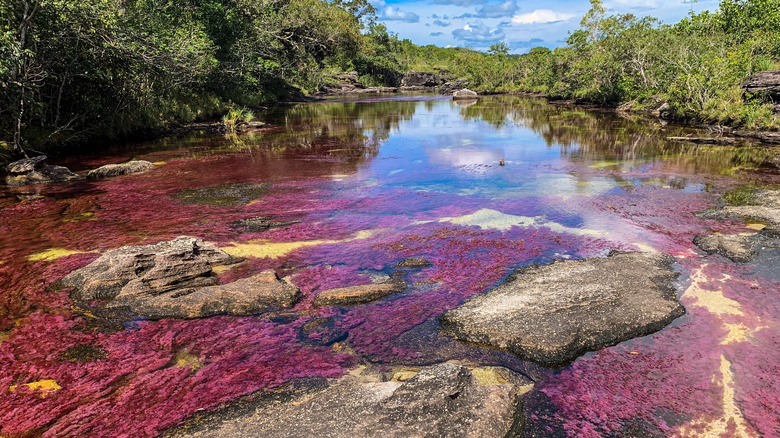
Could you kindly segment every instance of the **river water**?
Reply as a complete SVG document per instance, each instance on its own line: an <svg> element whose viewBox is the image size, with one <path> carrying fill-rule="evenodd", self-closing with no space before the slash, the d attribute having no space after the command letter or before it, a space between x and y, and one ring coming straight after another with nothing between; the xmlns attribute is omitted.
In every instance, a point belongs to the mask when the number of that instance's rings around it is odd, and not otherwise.
<svg viewBox="0 0 780 438"><path fill-rule="evenodd" d="M496 96L462 104L438 97L369 97L278 107L259 114L268 126L241 136L197 135L109 149L101 154L70 157L60 162L77 171L134 158L157 163L151 172L96 181L0 190L0 436L156 436L196 414L260 391L273 390L307 377L338 377L362 365L388 374L450 360L471 366L503 366L520 373L535 384L523 397L527 436L780 436L780 270L766 260L742 265L698 251L691 241L697 233L754 233L762 224L701 219L695 214L717 206L723 194L743 184L778 184L780 177L761 164L778 150L749 146L703 146L665 141L665 137L692 134L692 130L619 115L550 105L540 100ZM661 251L677 258L679 298L688 313L660 332L588 354L562 369L548 369L504 353L463 345L438 333L439 315L502 281L513 270L528 264L605 255L611 250ZM72 302L57 280L96 259L101 252L127 245L155 243L181 235L198 236L247 261L218 273L221 282L229 282L271 267L301 289L305 298L289 311L246 317L220 316L195 320L107 321ZM396 272L395 264L407 257L424 257L432 266L405 271L406 291L372 303L349 307L312 307L316 293L330 288L384 281ZM257 232L235 224L253 216L290 225Z"/></svg>

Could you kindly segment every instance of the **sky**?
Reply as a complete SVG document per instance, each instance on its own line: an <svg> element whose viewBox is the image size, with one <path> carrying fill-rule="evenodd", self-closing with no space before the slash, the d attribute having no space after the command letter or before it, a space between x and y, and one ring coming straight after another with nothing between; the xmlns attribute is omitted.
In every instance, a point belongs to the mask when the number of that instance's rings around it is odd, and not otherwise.
<svg viewBox="0 0 780 438"><path fill-rule="evenodd" d="M432 44L443 47L465 47L485 51L494 43L505 42L511 49L512 53L526 53L530 48L541 46L552 48L562 46L569 32L578 28L580 20L590 7L589 0L551 0L543 1L509 0L369 0L376 9L380 21L387 25L388 30L419 45ZM631 13L640 17L649 15L660 19L665 23L675 23L688 14L691 9L697 12L704 10L716 11L719 0L699 0L692 3L679 0L603 0L610 14Z"/></svg>

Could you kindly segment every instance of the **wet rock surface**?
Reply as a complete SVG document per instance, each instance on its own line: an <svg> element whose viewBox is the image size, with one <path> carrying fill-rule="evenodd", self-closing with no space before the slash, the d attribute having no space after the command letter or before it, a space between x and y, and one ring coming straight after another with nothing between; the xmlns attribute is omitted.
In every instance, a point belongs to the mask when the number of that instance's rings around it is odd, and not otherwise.
<svg viewBox="0 0 780 438"><path fill-rule="evenodd" d="M44 155L34 157L19 160L6 165L4 169L6 172L5 182L9 185L16 186L57 182L63 182L82 178L63 166L49 165L45 164L47 157Z"/></svg>
<svg viewBox="0 0 780 438"><path fill-rule="evenodd" d="M406 286L404 282L400 280L392 280L384 283L360 285L331 289L320 292L314 300L314 305L319 307L336 305L345 306L368 303L382 298L389 295L403 291Z"/></svg>
<svg viewBox="0 0 780 438"><path fill-rule="evenodd" d="M87 178L92 179L98 179L112 177L129 174L139 173L147 171L153 168L154 164L148 161L142 160L133 160L128 162L119 164L110 164L102 166L96 169L90 170L87 174Z"/></svg>
<svg viewBox="0 0 780 438"><path fill-rule="evenodd" d="M431 263L427 260L417 257L409 257L396 264L396 267L401 268L423 268L431 266Z"/></svg>
<svg viewBox="0 0 780 438"><path fill-rule="evenodd" d="M476 373L463 366L446 363L424 368L406 382L382 381L374 376L348 375L324 389L320 388L280 402L265 404L256 409L223 421L217 420L198 431L181 430L167 435L173 437L255 437L260 436L272 438L327 437L339 438L372 437L495 437L516 436L522 426L517 419L520 408L520 388L516 383L503 379L480 382Z"/></svg>
<svg viewBox="0 0 780 438"><path fill-rule="evenodd" d="M716 210L708 211L701 214L702 217L713 219L721 219L733 217L747 219L754 219L766 222L775 226L780 226L780 191L776 190L758 190L751 195L750 205L728 205Z"/></svg>
<svg viewBox="0 0 780 438"><path fill-rule="evenodd" d="M177 289L160 294L155 294L148 289L136 290L132 288L124 288L120 294L108 304L107 308L130 311L134 314L152 319L173 318L187 319L198 318L221 314L236 315L248 315L279 308L290 308L301 298L299 289L277 278L274 270L266 270L252 277L221 285Z"/></svg>
<svg viewBox="0 0 780 438"><path fill-rule="evenodd" d="M751 236L737 235L699 235L694 238L694 244L706 252L718 254L728 258L736 262L749 262L755 257L760 238L755 235Z"/></svg>
<svg viewBox="0 0 780 438"><path fill-rule="evenodd" d="M688 142L698 144L728 145L732 145L736 143L736 139L729 137L666 137L666 140L678 142Z"/></svg>
<svg viewBox="0 0 780 438"><path fill-rule="evenodd" d="M252 217L230 224L235 228L242 229L246 231L255 232L259 232L266 231L270 229L283 227L296 224L302 222L297 220L291 221L279 221L266 217Z"/></svg>
<svg viewBox="0 0 780 438"><path fill-rule="evenodd" d="M216 285L217 279L211 276L213 266L227 264L233 260L229 255L214 245L205 243L199 238L181 236L172 240L152 245L132 246L124 247L109 251L90 264L69 274L62 279L62 284L75 289L73 297L79 301L104 300L112 300L122 293L140 293L159 294L182 288Z"/></svg>
<svg viewBox="0 0 780 438"><path fill-rule="evenodd" d="M401 81L401 87L435 87L439 85L439 81L435 72L409 72L405 73Z"/></svg>
<svg viewBox="0 0 780 438"><path fill-rule="evenodd" d="M685 310L678 301L673 283L678 277L672 268L674 257L657 253L613 253L605 258L594 258L576 261L557 261L547 265L526 267L515 272L502 284L489 292L466 301L463 305L444 314L440 319L445 333L459 340L506 350L519 356L542 364L561 365L573 360L584 353L658 331L683 314Z"/></svg>

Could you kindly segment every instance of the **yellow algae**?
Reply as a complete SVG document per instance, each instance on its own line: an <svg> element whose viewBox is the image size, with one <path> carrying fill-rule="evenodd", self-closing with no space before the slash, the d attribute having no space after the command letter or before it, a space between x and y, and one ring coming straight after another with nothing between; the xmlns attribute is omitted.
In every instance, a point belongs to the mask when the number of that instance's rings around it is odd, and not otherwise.
<svg viewBox="0 0 780 438"><path fill-rule="evenodd" d="M736 438L740 438L757 437L758 435L751 425L746 421L741 412L734 399L735 394L734 389L734 377L731 368L731 363L721 354L721 363L720 367L721 381L720 383L723 389L722 401L723 413L721 417L714 420L705 419L695 420L690 424L682 427L679 435L686 436L716 437L723 436L728 436ZM712 382L716 383L715 377Z"/></svg>
<svg viewBox="0 0 780 438"><path fill-rule="evenodd" d="M759 231L764 229L765 227L766 229L766 225L758 223L750 223L745 226L745 228L753 230L757 230Z"/></svg>
<svg viewBox="0 0 780 438"><path fill-rule="evenodd" d="M60 258L66 256L74 254L82 253L85 251L79 251L69 250L65 248L50 248L28 256L28 260L33 262L45 260L46 261L52 261Z"/></svg>
<svg viewBox="0 0 780 438"><path fill-rule="evenodd" d="M473 375L479 384L484 386L505 384L509 382L505 378L501 376L497 369L494 367L479 367L471 370Z"/></svg>
<svg viewBox="0 0 780 438"><path fill-rule="evenodd" d="M199 359L198 357L192 354L185 350L179 350L174 357L175 366L180 368L189 367L191 371L195 371L203 367L204 365Z"/></svg>
<svg viewBox="0 0 780 438"><path fill-rule="evenodd" d="M220 275L226 272L239 265L241 264L239 263L240 264L222 265L212 266L212 273L217 274L215 275Z"/></svg>
<svg viewBox="0 0 780 438"><path fill-rule="evenodd" d="M419 373L419 369L404 368L394 373L392 380L399 382L403 382L408 380L414 377Z"/></svg>
<svg viewBox="0 0 780 438"><path fill-rule="evenodd" d="M167 164L166 163L166 161L158 161L151 163L156 166L163 165Z"/></svg>
<svg viewBox="0 0 780 438"><path fill-rule="evenodd" d="M32 382L21 385L22 386L26 386L29 390L41 392L40 396L45 397L46 394L54 392L61 389L61 386L54 380L50 379L46 379L40 381ZM14 385L9 387L9 392L14 392L18 389L19 385Z"/></svg>
<svg viewBox="0 0 780 438"><path fill-rule="evenodd" d="M375 230L362 230L358 232L351 238L340 240L317 240L286 242L272 242L268 240L261 239L220 248L233 257L242 257L275 258L282 257L298 249L311 246L315 246L323 244L332 244L341 243L364 239L368 238L385 229L377 229Z"/></svg>
<svg viewBox="0 0 780 438"><path fill-rule="evenodd" d="M704 290L698 285L703 281L702 274L698 271L691 274L692 283L683 294L684 297L697 299L695 305L704 307L712 313L720 315L724 314L733 315L742 315L741 306L739 302L730 299L724 296L721 290L716 291ZM725 280L728 280L730 277L724 274ZM705 264L702 269L707 266Z"/></svg>
<svg viewBox="0 0 780 438"><path fill-rule="evenodd" d="M595 163L588 166L587 167L591 169L600 169L608 167L618 166L622 162L611 160L607 160Z"/></svg>
<svg viewBox="0 0 780 438"><path fill-rule="evenodd" d="M90 219L94 216L94 212L84 212L75 216L63 219L64 222L72 223L73 222L77 222Z"/></svg>
<svg viewBox="0 0 780 438"><path fill-rule="evenodd" d="M541 227L546 227L556 232L566 233L580 235L602 236L605 232L589 229L583 229L567 227L557 223L547 220L542 217L531 217L506 214L496 210L488 209L481 209L471 214L457 217L445 217L438 220L440 222L449 222L458 225L473 226L477 226L483 229L493 229L501 231L506 231L510 229L514 226L523 227L528 227L532 226Z"/></svg>

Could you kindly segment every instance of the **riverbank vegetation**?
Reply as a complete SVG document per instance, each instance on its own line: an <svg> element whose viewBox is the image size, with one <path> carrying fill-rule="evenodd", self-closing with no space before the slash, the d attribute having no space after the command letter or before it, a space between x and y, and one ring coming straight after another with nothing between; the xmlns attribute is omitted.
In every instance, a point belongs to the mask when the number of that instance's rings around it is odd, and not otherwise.
<svg viewBox="0 0 780 438"><path fill-rule="evenodd" d="M186 122L218 118L231 108L256 107L269 102L317 92L335 72L356 71L364 84L397 86L403 72L444 68L451 76L468 79L470 88L490 92L533 92L553 98L576 99L605 106L652 110L666 104L671 117L754 128L778 128L778 121L767 96L744 96L739 84L752 72L780 68L780 0L723 0L718 11L693 14L676 24L663 24L650 17L608 14L600 0L594 0L579 29L570 34L564 46L551 50L539 46L524 55L510 55L504 43L495 44L488 53L459 48L420 46L398 38L376 21L374 8L364 0L136 0L119 2L115 0L0 0L0 140L10 147L26 146L39 149L111 138Z"/></svg>

